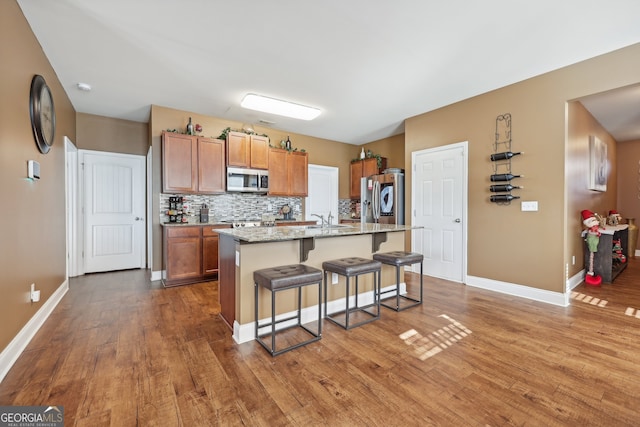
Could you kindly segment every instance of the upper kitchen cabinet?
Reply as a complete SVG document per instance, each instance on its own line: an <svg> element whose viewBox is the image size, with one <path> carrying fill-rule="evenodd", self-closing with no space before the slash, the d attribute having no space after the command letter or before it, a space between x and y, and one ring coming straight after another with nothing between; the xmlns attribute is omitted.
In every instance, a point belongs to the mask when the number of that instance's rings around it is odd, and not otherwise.
<svg viewBox="0 0 640 427"><path fill-rule="evenodd" d="M225 192L225 146L224 141L220 140L174 133L164 131L162 137L163 193L192 193L213 194Z"/></svg>
<svg viewBox="0 0 640 427"><path fill-rule="evenodd" d="M373 157L352 162L350 165L350 198L355 199L359 199L361 196L361 178L371 176L379 173L381 169L386 168L386 158L381 158L381 168L378 167L377 158Z"/></svg>
<svg viewBox="0 0 640 427"><path fill-rule="evenodd" d="M308 194L308 154L305 152L292 152L282 149L271 148L269 151L269 195L306 197Z"/></svg>
<svg viewBox="0 0 640 427"><path fill-rule="evenodd" d="M247 168L268 169L269 165L269 137L258 135L251 135L240 132L230 131L227 135L227 166L243 167Z"/></svg>

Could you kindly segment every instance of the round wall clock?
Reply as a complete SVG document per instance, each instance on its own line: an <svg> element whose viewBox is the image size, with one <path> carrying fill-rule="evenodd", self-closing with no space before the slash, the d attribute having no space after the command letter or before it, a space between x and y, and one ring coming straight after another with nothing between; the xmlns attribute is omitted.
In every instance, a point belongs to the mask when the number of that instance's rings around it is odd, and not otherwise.
<svg viewBox="0 0 640 427"><path fill-rule="evenodd" d="M30 115L32 128L36 144L39 150L44 154L48 153L54 141L56 122L54 104L50 89L41 75L35 75L31 83L30 98Z"/></svg>

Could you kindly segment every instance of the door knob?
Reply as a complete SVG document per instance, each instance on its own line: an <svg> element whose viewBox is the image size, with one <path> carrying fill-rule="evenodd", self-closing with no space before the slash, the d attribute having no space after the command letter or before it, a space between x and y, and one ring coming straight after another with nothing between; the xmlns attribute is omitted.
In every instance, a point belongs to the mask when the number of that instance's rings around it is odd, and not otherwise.
<svg viewBox="0 0 640 427"><path fill-rule="evenodd" d="M140 217L135 217L135 220L137 221L141 221L144 219Z"/></svg>
<svg viewBox="0 0 640 427"><path fill-rule="evenodd" d="M460 218L456 218L454 221L454 222L459 223L461 222L461 219Z"/></svg>

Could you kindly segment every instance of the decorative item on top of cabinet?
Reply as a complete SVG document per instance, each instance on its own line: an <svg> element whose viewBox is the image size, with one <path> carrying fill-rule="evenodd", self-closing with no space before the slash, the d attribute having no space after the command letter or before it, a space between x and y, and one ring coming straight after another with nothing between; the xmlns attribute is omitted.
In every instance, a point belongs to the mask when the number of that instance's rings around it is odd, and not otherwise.
<svg viewBox="0 0 640 427"><path fill-rule="evenodd" d="M163 168L162 181L162 188L164 193L211 194L224 193L226 188L225 177L225 145L224 141L192 135L187 135L165 131L162 134L162 164Z"/></svg>
<svg viewBox="0 0 640 427"><path fill-rule="evenodd" d="M226 134L227 154L227 166L261 169L268 169L269 165L268 154L269 156L269 137L265 135L249 134L242 132L228 130L222 134Z"/></svg>
<svg viewBox="0 0 640 427"><path fill-rule="evenodd" d="M512 143L511 116L509 112L502 115L497 116L495 128L495 140L493 146L494 153L490 155L490 160L492 161L493 173L490 177L491 182L501 182L504 184L492 185L489 188L490 192L500 194L492 194L489 201L503 205L509 205L511 201L521 197L511 194L512 190L524 188L521 186L515 186L511 184L511 180L523 176L512 174L511 163L513 157L523 154L522 152L512 152Z"/></svg>

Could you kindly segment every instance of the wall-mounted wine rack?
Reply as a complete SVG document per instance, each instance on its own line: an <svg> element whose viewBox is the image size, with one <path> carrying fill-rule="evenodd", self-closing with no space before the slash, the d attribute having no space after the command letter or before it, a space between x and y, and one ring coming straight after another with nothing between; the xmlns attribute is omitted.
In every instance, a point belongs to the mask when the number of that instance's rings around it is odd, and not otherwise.
<svg viewBox="0 0 640 427"><path fill-rule="evenodd" d="M523 176L513 174L512 169L512 158L523 153L512 151L511 113L507 113L496 117L495 140L493 147L493 152L490 156L493 168L493 173L490 177L490 181L497 183L490 186L489 190L492 194L490 197L490 201L495 203L509 205L511 201L520 197L512 194L512 190L524 188L520 186L515 186L511 184L511 180Z"/></svg>

